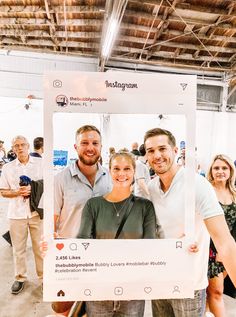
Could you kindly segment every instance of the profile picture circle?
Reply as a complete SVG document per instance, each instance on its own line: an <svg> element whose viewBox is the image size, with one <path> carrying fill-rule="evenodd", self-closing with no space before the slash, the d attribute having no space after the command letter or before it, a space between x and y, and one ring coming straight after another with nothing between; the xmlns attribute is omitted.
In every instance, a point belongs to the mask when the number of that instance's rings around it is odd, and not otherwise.
<svg viewBox="0 0 236 317"><path fill-rule="evenodd" d="M68 98L64 95L58 95L56 98L56 102L58 106L63 107L67 106L68 104Z"/></svg>

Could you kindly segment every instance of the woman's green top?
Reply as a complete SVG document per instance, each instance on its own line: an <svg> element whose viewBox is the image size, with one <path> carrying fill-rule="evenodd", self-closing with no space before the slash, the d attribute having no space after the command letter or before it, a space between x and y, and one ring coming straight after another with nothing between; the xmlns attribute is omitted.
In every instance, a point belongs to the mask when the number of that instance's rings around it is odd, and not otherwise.
<svg viewBox="0 0 236 317"><path fill-rule="evenodd" d="M133 199L133 205L127 219L119 236L120 239L152 239L156 238L156 219L154 207L151 201L147 199L131 195L130 197L120 202L114 203L108 201L102 196L92 198L88 200L83 210L80 228L77 238L90 239L88 238L105 239L114 239L120 223L127 209Z"/></svg>

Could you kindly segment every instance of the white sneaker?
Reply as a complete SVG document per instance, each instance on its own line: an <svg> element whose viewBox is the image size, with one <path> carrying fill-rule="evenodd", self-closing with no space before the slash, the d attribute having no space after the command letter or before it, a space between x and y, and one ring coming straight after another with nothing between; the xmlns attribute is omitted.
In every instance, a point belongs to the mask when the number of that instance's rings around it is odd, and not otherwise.
<svg viewBox="0 0 236 317"><path fill-rule="evenodd" d="M210 312L206 312L205 317L215 317L213 316L215 315Z"/></svg>

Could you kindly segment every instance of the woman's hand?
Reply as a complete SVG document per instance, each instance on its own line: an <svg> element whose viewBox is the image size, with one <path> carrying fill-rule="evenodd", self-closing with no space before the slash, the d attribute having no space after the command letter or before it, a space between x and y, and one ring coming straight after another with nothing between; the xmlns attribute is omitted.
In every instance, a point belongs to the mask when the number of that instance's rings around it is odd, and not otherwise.
<svg viewBox="0 0 236 317"><path fill-rule="evenodd" d="M197 253L199 251L198 244L199 243L195 242L193 243L188 247L188 251L192 253ZM184 237L185 237L185 236L184 232L179 238L180 239Z"/></svg>
<svg viewBox="0 0 236 317"><path fill-rule="evenodd" d="M199 250L197 242L195 242L188 247L188 251L192 253L197 253Z"/></svg>

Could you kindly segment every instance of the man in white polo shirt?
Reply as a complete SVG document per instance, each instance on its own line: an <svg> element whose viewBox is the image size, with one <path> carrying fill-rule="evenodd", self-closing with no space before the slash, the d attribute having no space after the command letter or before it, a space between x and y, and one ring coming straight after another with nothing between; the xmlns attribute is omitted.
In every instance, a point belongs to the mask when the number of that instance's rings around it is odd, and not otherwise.
<svg viewBox="0 0 236 317"><path fill-rule="evenodd" d="M29 156L29 143L25 137L18 135L12 141L12 147L17 156L16 159L3 166L2 173L0 180L0 189L2 196L10 199L8 209L8 215L10 227L10 232L13 248L13 254L15 269L15 280L11 289L12 294L18 294L23 290L25 281L27 277L26 258L26 251L28 232L29 229L31 237L33 251L35 260L36 270L38 277L41 280L43 276L43 261L39 247L39 242L41 238L42 230L42 221L36 211L31 212L29 201L29 197L31 192L31 186L20 186L19 184L21 175L27 176L32 180L39 180L43 178L42 159Z"/></svg>
<svg viewBox="0 0 236 317"><path fill-rule="evenodd" d="M225 221L224 214L217 200L214 190L205 178L197 174L195 175L195 240L198 244L199 252L195 254L194 280L195 295L193 299L188 298L180 299L152 300L153 317L167 316L170 317L203 317L205 310L206 288L208 284L207 274L209 251L209 237L211 237L223 262L226 270L236 286L236 245L229 231ZM149 183L149 188L150 196L166 238L178 238L184 235L184 214L185 210L184 201L185 188L184 183L184 168L177 165L176 160L177 151L176 140L170 131L162 129L156 128L146 132L144 139L148 162L158 176Z"/></svg>
<svg viewBox="0 0 236 317"><path fill-rule="evenodd" d="M103 195L112 190L112 183L108 170L99 164L99 160L101 156L101 135L99 130L93 125L84 125L76 131L74 147L78 156L78 160L73 163L55 176L54 187L55 190L54 195L54 213L55 231L59 237L66 238L74 238L78 235L81 219L82 211L85 204L89 198Z"/></svg>

